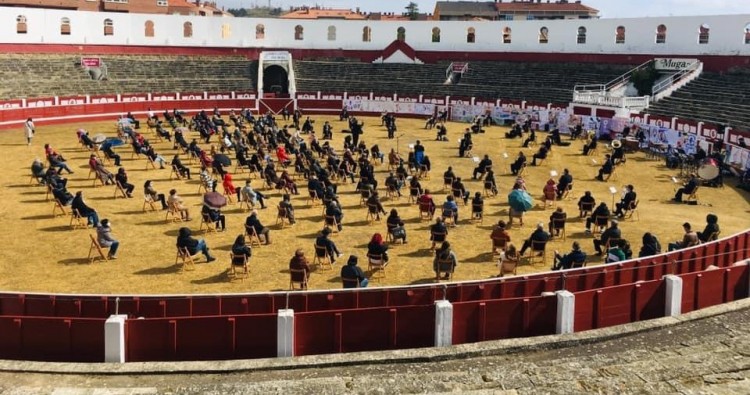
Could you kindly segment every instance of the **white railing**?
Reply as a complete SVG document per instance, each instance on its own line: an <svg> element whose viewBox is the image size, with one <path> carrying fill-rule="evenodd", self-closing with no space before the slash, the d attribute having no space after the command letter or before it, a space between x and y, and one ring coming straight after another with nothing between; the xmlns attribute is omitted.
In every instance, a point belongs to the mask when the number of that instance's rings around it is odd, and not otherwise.
<svg viewBox="0 0 750 395"><path fill-rule="evenodd" d="M650 101L650 96L636 97L631 97L611 96L605 93L595 92L574 92L573 102L579 103L603 106L621 108L631 109L635 110L648 108Z"/></svg>
<svg viewBox="0 0 750 395"><path fill-rule="evenodd" d="M702 73L703 67L703 63L699 61L696 61L684 69L678 71L654 85L652 89L652 100L655 102L665 97L669 96L676 90L682 87L696 78Z"/></svg>
<svg viewBox="0 0 750 395"><path fill-rule="evenodd" d="M654 61L650 60L639 65L605 84L586 84L576 85L574 88L574 92L589 93L598 93L605 94L630 82L632 74L646 67Z"/></svg>

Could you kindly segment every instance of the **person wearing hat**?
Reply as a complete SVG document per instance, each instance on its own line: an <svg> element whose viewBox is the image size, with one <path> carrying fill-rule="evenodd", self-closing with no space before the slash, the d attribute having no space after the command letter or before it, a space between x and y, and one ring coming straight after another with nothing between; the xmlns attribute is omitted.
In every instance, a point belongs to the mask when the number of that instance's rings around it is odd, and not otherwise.
<svg viewBox="0 0 750 395"><path fill-rule="evenodd" d="M522 257L527 249L531 247L533 241L546 243L550 238L550 234L544 230L544 224L541 222L539 222L534 232L533 231L529 238L525 240L519 253Z"/></svg>
<svg viewBox="0 0 750 395"><path fill-rule="evenodd" d="M338 257L342 255L338 249L336 245L329 237L332 231L329 227L325 227L321 232L320 236L317 237L315 241L315 246L324 248L326 252L330 258L333 265ZM317 254L317 248L316 251Z"/></svg>
<svg viewBox="0 0 750 395"><path fill-rule="evenodd" d="M598 255L600 256L603 254L602 247L607 245L611 238L617 240L621 239L621 232L618 226L618 221L613 219L611 222L610 227L603 232L600 239L594 239L593 243Z"/></svg>
<svg viewBox="0 0 750 395"><path fill-rule="evenodd" d="M356 279L359 283L359 287L367 287L369 281L366 277L362 269L357 266L358 262L358 257L354 255L350 255L348 259L347 264L341 268L340 275L342 279ZM356 284L349 282L344 282L343 285L344 288L356 288Z"/></svg>
<svg viewBox="0 0 750 395"><path fill-rule="evenodd" d="M586 258L586 253L582 252L579 242L575 241L572 244L572 251L569 253L561 256L557 250L554 251L554 264L551 270L570 269L576 264L582 265Z"/></svg>
<svg viewBox="0 0 750 395"><path fill-rule="evenodd" d="M111 230L111 222L107 219L103 219L97 228L97 240L101 247L105 248L109 248L108 259L117 259L116 255L119 247L119 241L115 239L112 235Z"/></svg>

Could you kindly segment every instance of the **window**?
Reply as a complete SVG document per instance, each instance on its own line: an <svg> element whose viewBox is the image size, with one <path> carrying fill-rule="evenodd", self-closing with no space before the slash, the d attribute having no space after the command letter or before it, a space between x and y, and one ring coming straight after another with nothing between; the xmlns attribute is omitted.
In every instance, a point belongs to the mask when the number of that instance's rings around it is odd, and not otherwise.
<svg viewBox="0 0 750 395"><path fill-rule="evenodd" d="M582 26L578 28L577 35L577 44L584 44L586 43L586 39L587 29Z"/></svg>
<svg viewBox="0 0 750 395"><path fill-rule="evenodd" d="M656 32L656 44L665 44L666 42L667 28L665 25L661 24L657 27Z"/></svg>
<svg viewBox="0 0 750 395"><path fill-rule="evenodd" d="M538 40L540 44L547 44L548 42L548 28L544 27L542 27L539 32L539 36Z"/></svg>
<svg viewBox="0 0 750 395"><path fill-rule="evenodd" d="M336 39L336 27L334 26L329 26L327 30L327 37L328 41L335 41Z"/></svg>
<svg viewBox="0 0 750 395"><path fill-rule="evenodd" d="M616 44L624 44L625 42L625 36L626 30L624 26L618 26L616 30L616 34L615 41Z"/></svg>
<svg viewBox="0 0 750 395"><path fill-rule="evenodd" d="M157 6L163 7L167 7L168 5L168 1L166 0L157 0L156 2Z"/></svg>
<svg viewBox="0 0 750 395"><path fill-rule="evenodd" d="M365 26L363 29L362 41L365 42L371 42L371 35L372 31L370 27L369 26Z"/></svg>
<svg viewBox="0 0 750 395"><path fill-rule="evenodd" d="M264 39L265 37L265 28L263 24L258 24L257 26L256 24L256 29L255 38L259 40Z"/></svg>
<svg viewBox="0 0 750 395"><path fill-rule="evenodd" d="M193 33L192 23L190 22L185 22L183 25L183 37L188 38L192 37Z"/></svg>
<svg viewBox="0 0 750 395"><path fill-rule="evenodd" d="M744 43L746 44L750 44L750 23L749 23L745 26L744 31Z"/></svg>
<svg viewBox="0 0 750 395"><path fill-rule="evenodd" d="M145 37L154 37L154 25L153 21L149 20L148 19L145 23Z"/></svg>
<svg viewBox="0 0 750 395"><path fill-rule="evenodd" d="M400 26L397 30L397 40L400 41L405 41L406 33L406 32L405 28L401 27Z"/></svg>
<svg viewBox="0 0 750 395"><path fill-rule="evenodd" d="M70 19L66 17L62 17L64 18L61 18L60 30L60 34L63 35L70 35L71 33Z"/></svg>
<svg viewBox="0 0 750 395"><path fill-rule="evenodd" d="M527 14L526 20L535 20L535 19L534 15L529 14L528 16Z"/></svg>
<svg viewBox="0 0 750 395"><path fill-rule="evenodd" d="M710 29L709 25L704 23L699 28L699 32L698 43L701 44L708 44L709 42Z"/></svg>
<svg viewBox="0 0 750 395"><path fill-rule="evenodd" d="M113 21L110 19L105 19L103 23L104 27L104 35L107 36L111 36L114 34L114 30Z"/></svg>
<svg viewBox="0 0 750 395"><path fill-rule="evenodd" d="M475 43L476 36L475 34L475 30L473 27L469 27L467 31L467 43Z"/></svg>
<svg viewBox="0 0 750 395"><path fill-rule="evenodd" d="M514 18L512 14L508 15L504 15L500 16L500 20L512 21Z"/></svg>
<svg viewBox="0 0 750 395"><path fill-rule="evenodd" d="M222 24L221 31L221 35L222 39L227 39L231 38L231 25L227 24Z"/></svg>
<svg viewBox="0 0 750 395"><path fill-rule="evenodd" d="M17 34L26 34L27 32L27 20L25 16L23 15L18 15L16 19L17 24L16 27Z"/></svg>
<svg viewBox="0 0 750 395"><path fill-rule="evenodd" d="M303 40L304 30L302 26L301 25L297 25L295 26L294 35L294 39L299 41Z"/></svg>
<svg viewBox="0 0 750 395"><path fill-rule="evenodd" d="M434 27L432 30L432 37L431 41L434 43L439 43L441 40L441 31L438 27Z"/></svg>
<svg viewBox="0 0 750 395"><path fill-rule="evenodd" d="M512 31L510 27L504 27L502 37L504 45L505 44L510 44L511 42L511 35Z"/></svg>

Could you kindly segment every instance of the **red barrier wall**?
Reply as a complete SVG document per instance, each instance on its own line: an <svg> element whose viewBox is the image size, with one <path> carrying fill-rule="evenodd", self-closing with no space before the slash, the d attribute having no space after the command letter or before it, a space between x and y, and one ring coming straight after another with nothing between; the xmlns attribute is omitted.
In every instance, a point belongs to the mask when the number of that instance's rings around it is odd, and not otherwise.
<svg viewBox="0 0 750 395"><path fill-rule="evenodd" d="M453 344L459 344L508 338L536 336L551 334L555 332L557 300L553 295L544 297L520 298L453 303Z"/></svg>

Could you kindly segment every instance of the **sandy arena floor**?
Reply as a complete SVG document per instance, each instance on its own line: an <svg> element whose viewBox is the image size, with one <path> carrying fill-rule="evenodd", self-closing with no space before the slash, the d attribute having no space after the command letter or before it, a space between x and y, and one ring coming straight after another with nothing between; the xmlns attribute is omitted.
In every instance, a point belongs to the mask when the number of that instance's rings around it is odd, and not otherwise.
<svg viewBox="0 0 750 395"><path fill-rule="evenodd" d="M170 169L146 170L145 158L130 159L132 150L128 144L117 149L135 187L134 199L113 199L114 186L92 188L87 162L89 153L80 149L75 133L80 126L94 133L116 134L113 120L108 122L38 127L32 146L27 146L21 129L0 133L2 181L5 203L0 209L0 238L4 247L4 259L0 260L0 286L3 290L71 293L144 294L241 292L283 290L289 287L288 262L296 248L304 248L311 258L315 236L322 228L321 208L306 206L306 182L300 182L302 195L293 197L298 223L282 230L274 226L280 193L261 189L270 196L268 209L259 211L262 222L271 228L273 244L254 249L249 280L230 282L227 273L231 243L243 231L246 215L235 202L225 208L228 232L205 235L213 254L220 259L208 265L201 256L194 272L179 274L175 259L175 239L180 226L189 226L198 237L200 202L197 164L190 165L195 175L191 181L170 181ZM665 168L662 161L647 160L643 153L629 154L627 163L618 169L616 179L606 183L593 180L599 167L591 158L600 163L607 149L601 143L596 156L581 156L582 141L574 141L570 147L553 147L553 154L539 167L529 167L524 178L537 206L526 215L524 227L510 230L514 243L519 246L540 220L546 224L553 209L542 207L542 190L551 170L569 169L574 178L576 198L589 189L597 200L613 204L609 188L633 184L640 200L639 219L621 221L622 236L630 241L636 255L641 246L641 237L646 230L655 233L666 250L667 243L682 238L682 222L689 221L700 231L709 212L718 214L723 237L750 227L750 193L734 188L735 180L728 178L724 189L701 188L698 207L669 202L675 188L670 178L680 172ZM483 279L497 274L496 259L491 256L489 235L494 224L508 216L507 195L515 178L504 173L519 150L522 139L505 140L505 128L489 127L486 134L474 135L474 156L488 154L493 158L500 195L485 201L485 221L479 225L469 221L470 207L460 206L460 223L447 236L460 260L453 280ZM53 202L45 200L45 187L29 184L30 164L35 157L44 158L43 144L49 143L66 157L75 174L68 176L70 193L82 190L88 204L113 223L113 234L122 242L117 261L88 263L89 230L70 230L70 217L52 217ZM433 279L428 222L419 220L418 207L409 203L406 195L398 201L383 200L387 211L395 207L406 222L409 244L392 246L386 278L370 286L430 283ZM466 125L448 124L450 142L435 142L435 132L422 129L424 121L399 119L400 151L405 157L409 144L420 138L434 165L430 180L422 181L422 186L431 189L437 204L443 203L442 174L450 164L472 193L483 190L481 181L470 181L475 162L468 158L457 158L457 141ZM370 226L353 183L338 187L345 213L343 234L333 237L342 253L360 255L360 264L366 269L366 245L374 232L385 234L385 221ZM149 178L161 194L175 187L196 219L187 223L165 223L165 212L142 212L142 185ZM518 275L549 270L554 250L567 251L576 239L590 255L594 252L591 235L586 235L574 199L558 202L568 214L567 239L549 242L546 263L519 266ZM368 147L377 142L385 153L396 146L396 140L388 140L379 119L365 117L365 140ZM340 288L339 265L332 271L317 270L311 275L310 289ZM341 148L345 124L330 117L317 116L316 129L327 119L334 124L334 147ZM170 142L156 142L155 150L169 160L175 152ZM381 196L385 195L383 184L388 166L376 167ZM235 185L245 184L242 173L234 176ZM602 264L602 258L590 256L589 265ZM523 149L530 158L537 148ZM189 132L188 141L197 133Z"/></svg>

